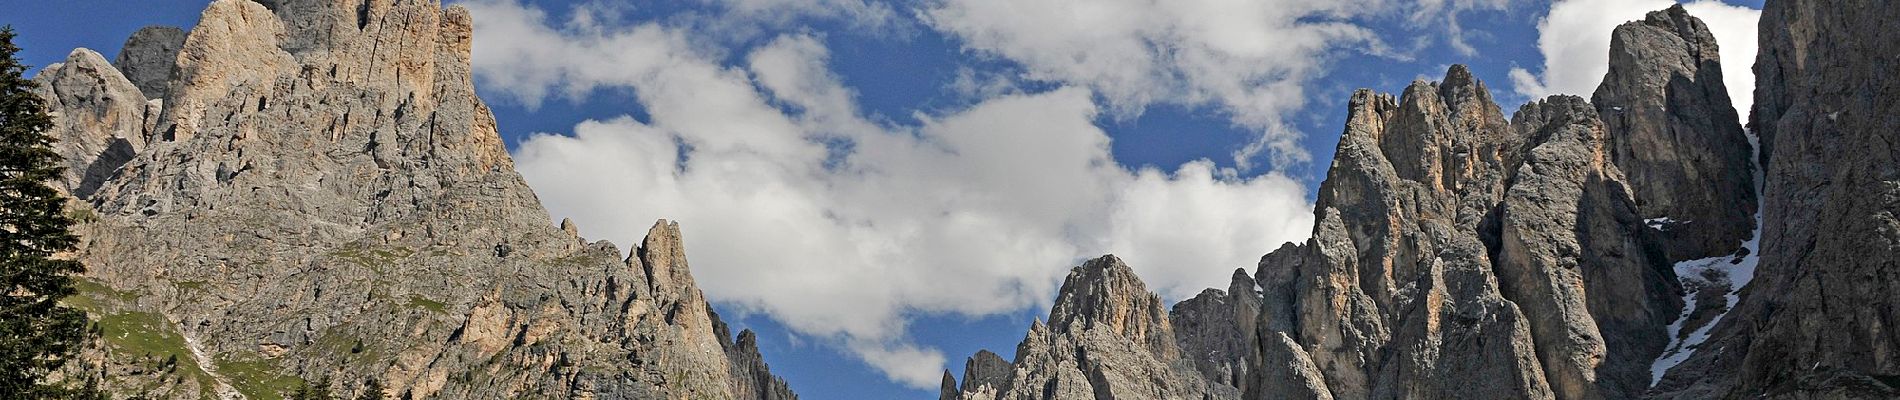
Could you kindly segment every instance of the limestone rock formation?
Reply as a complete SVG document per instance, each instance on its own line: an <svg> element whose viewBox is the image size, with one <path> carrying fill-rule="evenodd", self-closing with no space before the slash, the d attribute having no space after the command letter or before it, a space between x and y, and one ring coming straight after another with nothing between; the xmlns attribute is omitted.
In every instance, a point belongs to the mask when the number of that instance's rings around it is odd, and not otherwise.
<svg viewBox="0 0 1900 400"><path fill-rule="evenodd" d="M1360 90L1349 105L1348 122L1327 180L1319 190L1314 237L1304 246L1281 249L1305 253L1268 255L1280 259L1299 258L1294 266L1261 265L1261 285L1268 286L1269 309L1291 310L1292 318L1286 330L1264 329L1260 332L1263 351L1279 348L1274 332L1285 334L1308 354L1334 398L1547 398L1551 390L1539 368L1527 313L1505 298L1491 263L1497 205L1504 195L1508 175L1520 163L1519 138L1493 102L1486 87L1462 66L1453 66L1442 83L1414 82L1400 98ZM1296 358L1296 354L1267 354L1266 359ZM1291 300L1289 305L1271 305L1275 298ZM1292 267L1293 271L1268 271Z"/></svg>
<svg viewBox="0 0 1900 400"><path fill-rule="evenodd" d="M85 240L76 256L91 267L71 304L93 312L103 330L108 389L118 394L168 398L275 398L300 385L331 381L334 391L354 397L374 380L389 398L795 399L765 365L749 331L734 339L693 283L679 226L662 220L628 256L612 243L584 241L570 222L557 228L513 167L486 107L475 95L470 79L471 19L465 10L434 1L220 0L211 3L180 47L164 85L148 85L171 43L163 29L140 32L119 65L139 72L135 82L88 50L43 73L50 105L60 117L62 152L84 166L124 162L90 191L91 175L69 178L97 219L77 228ZM131 143L119 162L91 146L108 138ZM140 87L164 95L151 111Z"/></svg>
<svg viewBox="0 0 1900 400"><path fill-rule="evenodd" d="M139 29L125 42L113 63L148 99L164 99L168 92L171 75L177 63L177 57L187 38L187 33L177 27L159 26L152 26Z"/></svg>
<svg viewBox="0 0 1900 400"><path fill-rule="evenodd" d="M1069 273L1047 321L1033 323L1011 361L985 350L967 359L961 381L945 372L940 399L1351 399L1900 398L1900 305L1900 83L1892 74L1900 47L1900 8L1869 0L1785 0L1766 3L1751 129L1762 139L1760 157L1752 161L1720 77L1715 43L1702 23L1675 7L1616 29L1609 72L1592 103L1562 95L1529 103L1508 119L1466 67L1453 65L1440 82L1415 81L1400 95L1354 92L1344 132L1316 203L1313 238L1266 253L1253 271L1169 308L1113 255L1087 261ZM105 333L98 353L113 393L161 398L274 398L300 385L326 382L352 398L376 382L388 398L796 399L764 362L753 332L732 334L694 283L680 226L660 220L633 249L583 239L571 220L554 224L516 172L469 77L470 16L435 0L217 0L191 31L149 28L130 38L115 65L83 48L38 75L70 171L58 184L74 196L84 242L74 255L92 267L68 303L92 313ZM1730 254L1755 225L1749 213L1760 203L1760 270L1735 304L1702 300L1687 314L1671 261ZM1666 327L1678 318L1714 322L1711 337L1651 387L1652 364L1671 340ZM1753 198L1750 163L1765 166L1764 193ZM1732 295L1703 288L1697 300ZM1651 230L1646 219L1676 220Z"/></svg>
<svg viewBox="0 0 1900 400"><path fill-rule="evenodd" d="M1720 323L1698 352L1662 379L1659 398L1696 398L1871 399L1900 397L1900 338L1894 335L1900 314L1900 179L1900 78L1894 77L1895 56L1900 50L1900 9L1886 2L1857 0L1768 1L1761 17L1761 47L1755 67L1757 85L1750 127L1760 138L1764 176L1761 257L1753 282L1741 293L1740 302Z"/></svg>
<svg viewBox="0 0 1900 400"><path fill-rule="evenodd" d="M784 379L772 374L769 367L763 359L758 347L756 334L748 329L740 332L735 342L725 348L731 366L735 388L732 394L734 399L794 400L798 398ZM716 333L719 338L729 337L722 323Z"/></svg>
<svg viewBox="0 0 1900 400"><path fill-rule="evenodd" d="M1329 400L1334 397L1321 372L1309 353L1290 336L1298 322L1295 279L1312 251L1302 244L1288 243L1264 256L1258 264L1255 279L1262 295L1261 313L1256 319L1255 344L1248 355L1249 373L1241 384L1246 399L1280 398L1308 400Z"/></svg>
<svg viewBox="0 0 1900 400"><path fill-rule="evenodd" d="M1207 289L1195 297L1176 304L1169 313L1180 351L1194 366L1210 384L1221 384L1241 391L1250 370L1249 361L1262 300L1255 281L1245 270L1235 270L1227 290Z"/></svg>
<svg viewBox="0 0 1900 400"><path fill-rule="evenodd" d="M78 198L88 198L119 168L145 147L154 114L145 96L115 68L106 62L100 54L86 49L74 49L64 62L47 66L33 79L38 85L37 93L45 100L50 113L54 118L53 136L60 139L55 148L65 160L65 173L55 186Z"/></svg>
<svg viewBox="0 0 1900 400"><path fill-rule="evenodd" d="M1143 397L1193 396L1170 388L1206 388L1209 398L1392 399L1516 398L1569 399L1635 398L1648 389L1649 367L1670 341L1665 327L1679 314L1683 302L1662 241L1642 220L1636 199L1611 156L1608 134L1594 107L1579 97L1560 96L1526 105L1508 122L1483 85L1464 66L1453 66L1441 82L1415 81L1398 97L1361 90L1350 101L1347 125L1328 176L1320 188L1313 237L1303 244L1288 244L1264 256L1252 276L1240 270L1226 291L1211 289L1174 307L1167 331L1154 329L1153 302L1122 287L1139 287L1132 275L1094 274L1095 261L1071 274L1046 326L1034 325L997 397L972 396L967 376L961 398L1071 398L1093 393ZM1120 385L1131 376L1144 377L1155 392L1132 392ZM1172 362L1194 373L1167 373L1155 365ZM1154 337L1174 337L1174 346L1157 349ZM1075 321L1127 321L1120 324L1080 324Z"/></svg>
<svg viewBox="0 0 1900 400"><path fill-rule="evenodd" d="M1577 97L1558 96L1523 106L1513 119L1530 146L1503 203L1500 222L1500 244L1495 268L1510 297L1528 316L1547 378L1559 398L1625 398L1641 392L1650 384L1649 366L1669 342L1665 328L1681 309L1676 279L1658 241L1649 234L1619 170L1603 155L1610 153L1602 124L1589 104Z"/></svg>
<svg viewBox="0 0 1900 400"><path fill-rule="evenodd" d="M997 392L1008 383L1013 371L1011 362L988 350L981 350L966 360L963 379L960 386L950 372L946 371L944 385L940 394L940 400L953 400L961 398L983 398L990 399L997 398Z"/></svg>
<svg viewBox="0 0 1900 400"><path fill-rule="evenodd" d="M1207 383L1192 365L1182 360L1168 316L1159 296L1149 292L1126 264L1111 255L1091 260L1073 269L1064 283L1046 325L1037 321L1019 346L1008 374L1001 374L1000 358L982 353L972 358L966 371L966 383L952 394L947 385L943 397L965 399L1090 399L1115 398L1174 399L1237 399L1240 393L1224 385Z"/></svg>
<svg viewBox="0 0 1900 400"><path fill-rule="evenodd" d="M1706 25L1678 5L1617 27L1612 35L1609 71L1591 99L1608 130L1612 160L1625 172L1644 219L1651 220L1663 236L1670 259L1686 260L1734 254L1753 234L1756 205L1753 177L1752 147L1745 136L1724 84L1717 44Z"/></svg>
<svg viewBox="0 0 1900 400"><path fill-rule="evenodd" d="M983 387L1000 388L1009 378L1011 372L1010 362L1005 360L995 353L986 350L980 351L967 361L962 389L963 392L972 392Z"/></svg>

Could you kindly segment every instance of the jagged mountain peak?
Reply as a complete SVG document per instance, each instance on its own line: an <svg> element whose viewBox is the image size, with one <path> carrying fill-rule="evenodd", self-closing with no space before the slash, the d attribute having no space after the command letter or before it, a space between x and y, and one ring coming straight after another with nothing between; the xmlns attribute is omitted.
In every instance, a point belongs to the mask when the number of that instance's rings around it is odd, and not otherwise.
<svg viewBox="0 0 1900 400"><path fill-rule="evenodd" d="M1073 268L1059 291L1049 318L1049 325L1058 333L1073 333L1078 330L1103 329L1117 333L1137 343L1143 343L1158 354L1173 354L1173 337L1167 318L1166 306L1157 294L1149 292L1132 268L1113 255L1104 255Z"/></svg>
<svg viewBox="0 0 1900 400"><path fill-rule="evenodd" d="M939 391L944 399L1532 398L1890 398L1900 394L1892 306L1896 205L1893 63L1896 9L1864 0L1787 0L1767 3L1754 126L1764 151L1755 155L1726 93L1714 36L1679 4L1615 28L1604 82L1591 97L1555 96L1529 102L1507 118L1471 68L1453 64L1438 81L1419 79L1397 94L1353 92L1337 153L1319 190L1312 239L1283 245L1216 287L1169 307L1119 258L1106 254L1071 269L1047 317L1033 322L1011 361L985 349L966 359L961 383L946 370ZM84 308L101 318L108 390L157 396L275 397L284 391L256 383L333 380L340 393L357 394L373 380L405 398L513 397L771 399L796 398L767 368L752 330L732 334L695 285L680 224L660 219L626 255L611 242L585 242L573 221L553 222L518 175L470 78L471 17L436 0L217 0L192 30L152 26L129 37L116 61L80 48L39 75L69 169L60 186L99 216L78 228L86 240L75 256L94 266L81 284ZM1738 260L1737 249L1762 252L1759 284L1684 288L1684 260ZM1657 361L1665 345L1706 338L1678 365ZM125 320L165 343L127 343ZM1755 192L1757 159L1767 182Z"/></svg>
<svg viewBox="0 0 1900 400"><path fill-rule="evenodd" d="M1676 4L1663 10L1653 11L1646 14L1643 20L1630 22L1618 27L1619 30L1632 29L1638 24L1657 28L1674 34L1685 41L1685 50L1691 55L1700 59L1719 60L1719 47L1712 32L1702 20L1692 15L1680 4ZM1613 32L1613 39L1626 34L1622 32Z"/></svg>
<svg viewBox="0 0 1900 400"><path fill-rule="evenodd" d="M1679 6L1648 13L1645 19L1621 24L1611 34L1609 69L1591 98L1608 134L1610 157L1626 175L1644 219L1655 221L1671 259L1686 260L1734 254L1752 235L1756 202L1751 146L1730 100L1714 36L1703 22Z"/></svg>
<svg viewBox="0 0 1900 400"><path fill-rule="evenodd" d="M1181 359L1181 351L1172 332L1173 327L1159 296L1148 291L1132 269L1114 255L1105 255L1073 268L1064 283L1046 325L1038 318L1017 348L1015 362L1005 363L1002 358L986 351L969 358L963 384L955 386L947 375L939 398L971 400L1017 399L1120 398L1195 399L1237 397L1237 389L1221 385L1210 385L1194 368Z"/></svg>
<svg viewBox="0 0 1900 400"><path fill-rule="evenodd" d="M49 65L33 78L38 85L36 92L46 103L54 119L53 135L61 139L56 149L64 159L65 172L55 186L76 198L89 199L117 169L146 147L155 107L125 75L108 63L102 55L90 49L79 48L71 51L62 63Z"/></svg>
<svg viewBox="0 0 1900 400"><path fill-rule="evenodd" d="M585 243L571 221L556 225L515 171L486 106L475 95L470 73L471 20L465 10L430 1L282 1L216 0L180 42L171 29L147 29L129 39L118 67L84 50L69 70L49 68L42 80L85 71L69 85L55 81L47 95L110 93L85 102L48 102L62 125L60 146L79 163L110 163L88 144L104 138L145 144L108 175L84 205L98 210L98 219L76 228L85 240L76 256L87 264L87 311L112 319L137 318L146 334L180 339L157 348L127 341L126 327L108 326L99 356L107 365L107 389L167 398L209 393L224 397L275 398L288 388L257 383L331 380L351 398L373 381L401 396L420 398L570 397L617 398L783 399L796 398L766 367L751 333L741 332L736 342L692 280L678 223L660 220L630 256L608 242ZM153 375L151 351L190 361ZM118 68L151 78L169 69L164 85L134 84ZM103 104L125 109L108 118L92 107ZM164 98L147 103L142 94L161 87ZM72 188L93 179L72 177Z"/></svg>

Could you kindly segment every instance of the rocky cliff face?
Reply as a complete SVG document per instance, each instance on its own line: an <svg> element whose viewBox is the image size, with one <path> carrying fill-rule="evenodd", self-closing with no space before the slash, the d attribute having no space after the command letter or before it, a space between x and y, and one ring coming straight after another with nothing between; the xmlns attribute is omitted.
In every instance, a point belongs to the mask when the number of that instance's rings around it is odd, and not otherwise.
<svg viewBox="0 0 1900 400"><path fill-rule="evenodd" d="M1073 269L1065 281L1046 325L1037 321L1017 349L1015 361L1004 366L993 353L983 352L969 360L964 385L957 387L947 373L942 398L961 399L1092 399L1115 398L1177 399L1237 398L1239 393L1230 387L1205 381L1193 365L1183 359L1167 312L1158 296L1148 291L1129 267L1113 256L1102 256Z"/></svg>
<svg viewBox="0 0 1900 400"><path fill-rule="evenodd" d="M1678 319L1713 320L1730 304L1707 300L1685 315L1684 291L1672 266L1679 261L1735 254L1754 228L1751 150L1724 93L1714 43L1702 23L1673 7L1617 29L1612 69L1593 104L1575 96L1557 96L1526 104L1507 121L1482 82L1457 65L1440 82L1414 82L1399 97L1360 90L1349 103L1347 124L1326 181L1320 186L1313 239L1268 253L1251 276L1240 272L1226 291L1212 290L1176 305L1172 316L1177 353L1199 373L1191 386L1238 390L1247 399L1639 398L1650 394L1658 358L1688 331L1669 329ZM1045 364L1015 362L1014 376L1046 374L1056 369ZM1694 293L1722 298L1727 287ZM1651 226L1664 216L1675 222Z"/></svg>
<svg viewBox="0 0 1900 400"><path fill-rule="evenodd" d="M568 222L556 227L514 170L485 105L474 95L469 68L470 19L465 11L433 1L220 0L209 5L196 28L178 41L175 29L147 29L128 41L117 68L85 49L40 76L59 120L63 151L79 168L62 183L89 204L80 258L91 268L74 303L100 318L111 391L167 398L275 398L298 385L327 382L352 396L375 380L390 398L594 398L795 399L762 362L753 335L742 331L736 341L693 284L678 226L661 220L629 256L607 242L586 242Z"/></svg>
<svg viewBox="0 0 1900 400"><path fill-rule="evenodd" d="M1717 44L1707 27L1679 5L1666 10L1649 13L1645 19L1620 25L1612 34L1609 71L1591 99L1607 128L1612 159L1627 174L1642 216L1661 232L1670 258L1678 260L1698 259L1732 254L1753 236L1754 214L1757 209L1753 179L1752 148L1744 134L1723 81Z"/></svg>
<svg viewBox="0 0 1900 400"><path fill-rule="evenodd" d="M158 26L149 26L136 31L124 44L113 64L119 70L149 99L164 99L169 92L171 74L176 65L177 57L187 38L186 32L176 27Z"/></svg>
<svg viewBox="0 0 1900 400"><path fill-rule="evenodd" d="M1211 290L1175 306L1173 335L1202 385L1239 389L1247 399L1434 398L1900 398L1900 341L1892 336L1900 274L1900 136L1900 83L1892 76L1900 10L1873 1L1770 1L1764 14L1752 130L1762 138L1757 161L1725 94L1714 42L1706 27L1679 7L1656 12L1614 31L1610 70L1594 101L1562 95L1524 105L1507 123L1481 84L1455 65L1442 82L1415 82L1398 98L1362 90L1353 96L1345 132L1320 195L1313 239L1267 253L1252 277L1241 274L1227 291ZM1758 238L1755 234L1754 164L1766 166ZM1013 375L1046 374L1047 365L1015 363Z"/></svg>
<svg viewBox="0 0 1900 400"><path fill-rule="evenodd" d="M1354 398L1623 398L1646 382L1647 365L1668 341L1663 328L1680 306L1673 277L1654 237L1645 232L1619 170L1609 161L1601 122L1583 99L1562 96L1527 105L1506 123L1483 84L1456 65L1440 83L1415 82L1399 99L1363 91L1352 101L1347 128L1327 180L1321 187L1314 237L1305 246L1286 247L1267 257L1257 274L1272 310L1288 313L1289 317L1262 316L1261 342L1262 361L1299 360L1303 352L1317 369L1290 374L1262 369L1261 382L1325 381L1324 392L1299 397Z"/></svg>
<svg viewBox="0 0 1900 400"><path fill-rule="evenodd" d="M1262 315L1262 358L1317 366L1293 376L1262 368L1262 382L1324 381L1325 385L1299 397L1548 397L1550 389L1534 351L1531 325L1524 310L1506 300L1493 271L1488 241L1495 241L1496 209L1504 194L1506 174L1516 169L1520 139L1491 100L1487 89L1461 66L1455 66L1442 82L1414 82L1400 98L1361 90L1349 105L1348 121L1326 182L1321 184L1314 237L1303 246L1285 247L1265 259L1257 275L1267 297L1266 310L1281 310L1286 316ZM1283 334L1294 346L1277 343ZM1267 265L1268 260L1292 265Z"/></svg>
<svg viewBox="0 0 1900 400"><path fill-rule="evenodd" d="M34 79L38 86L37 93L45 100L55 123L52 134L61 140L56 148L65 160L65 173L55 186L78 198L88 198L119 168L145 147L156 115L156 103L150 103L144 95L98 53L85 49L74 49L64 62L47 66Z"/></svg>
<svg viewBox="0 0 1900 400"><path fill-rule="evenodd" d="M1236 270L1227 290L1207 289L1195 297L1176 304L1169 314L1177 340L1176 346L1210 384L1218 384L1241 390L1252 368L1248 361L1262 303L1262 297L1253 278L1244 270Z"/></svg>
<svg viewBox="0 0 1900 400"><path fill-rule="evenodd" d="M985 350L968 359L961 381L946 372L941 399L1343 399L1887 398L1900 397L1900 340L1893 335L1900 283L1900 100L1894 69L1900 9L1865 0L1768 2L1751 126L1763 149L1753 161L1726 97L1708 29L1676 7L1616 29L1609 73L1592 102L1564 95L1529 103L1507 120L1482 82L1457 65L1439 82L1415 81L1399 96L1359 90L1348 105L1348 122L1318 200L1313 238L1266 253L1252 274L1237 270L1230 285L1167 308L1120 260L1108 255L1072 269L1046 323L1034 323L1011 361ZM83 48L39 75L70 170L58 185L74 196L85 242L75 255L92 267L70 304L92 312L105 332L99 356L113 392L164 398L274 398L299 385L324 382L351 396L377 381L387 398L568 398L793 399L762 360L753 333L732 334L694 285L678 225L661 220L628 255L609 242L585 242L570 221L554 225L516 173L469 79L469 16L433 1L219 0L192 31L152 28L135 34L114 64ZM1671 264L1699 258L1725 264L1755 226L1750 211L1761 204L1759 276L1747 288L1682 287ZM1688 330L1713 325L1706 343L1682 346ZM1749 167L1765 166L1764 194L1756 201ZM1680 365L1656 361L1671 354L1688 354Z"/></svg>
<svg viewBox="0 0 1900 400"><path fill-rule="evenodd" d="M1900 51L1900 10L1885 2L1808 0L1767 2L1761 21L1761 50L1755 65L1757 86L1750 128L1760 137L1765 174L1762 253L1755 280L1742 293L1739 304L1719 323L1703 348L1664 378L1659 388L1667 398L1900 398L1900 341L1894 325L1900 313L1900 209L1900 107L1900 80L1894 77L1896 51Z"/></svg>
<svg viewBox="0 0 1900 400"><path fill-rule="evenodd" d="M1676 279L1655 237L1648 235L1621 172L1610 161L1606 133L1589 104L1576 97L1558 96L1522 107L1512 121L1532 144L1502 204L1499 248L1495 268L1506 288L1506 296L1521 306L1528 315L1547 378L1559 398L1624 398L1643 391L1651 381L1649 367L1669 342L1665 327L1682 308Z"/></svg>

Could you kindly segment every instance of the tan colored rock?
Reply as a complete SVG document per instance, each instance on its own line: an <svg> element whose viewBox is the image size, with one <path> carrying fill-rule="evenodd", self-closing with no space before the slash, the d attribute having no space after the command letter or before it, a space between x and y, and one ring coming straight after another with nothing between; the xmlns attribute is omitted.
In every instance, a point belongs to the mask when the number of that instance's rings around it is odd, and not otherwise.
<svg viewBox="0 0 1900 400"><path fill-rule="evenodd" d="M179 51L176 78L169 86L170 102L162 115L158 140L177 141L188 139L198 130L207 118L222 117L218 115L207 116L207 109L219 102L235 102L250 105L253 99L248 96L231 98L239 93L268 92L273 90L279 76L295 66L296 61L278 46L285 35L282 22L260 3L243 0L219 0L211 3Z"/></svg>
<svg viewBox="0 0 1900 400"><path fill-rule="evenodd" d="M781 399L796 398L765 366L754 342L734 341L693 284L677 226L663 221L635 255L626 256L609 242L588 242L555 226L513 167L488 111L475 94L468 65L471 22L466 11L431 1L225 0L212 3L183 43L158 130L171 133L138 153L92 196L99 220L82 227L87 244L77 256L91 267L86 276L104 288L84 294L98 303L177 321L178 330L205 359L202 372L114 375L103 384L113 392L189 398L195 386L163 384L208 375L211 386L256 390L238 379L332 379L340 393L357 393L372 379L386 386L388 395L438 398ZM107 351L110 370L130 370L149 360ZM658 267L664 279L650 279L646 266ZM256 392L245 396L270 398L284 394ZM139 111L151 103L132 97ZM65 104L62 114L83 110ZM129 82L123 91L140 96Z"/></svg>
<svg viewBox="0 0 1900 400"><path fill-rule="evenodd" d="M1520 140L1491 100L1487 89L1462 66L1453 66L1442 82L1414 82L1400 98L1360 91L1350 104L1348 123L1327 181L1321 187L1314 238L1305 246L1283 248L1263 261L1258 276L1267 296L1265 311L1292 313L1292 318L1262 315L1268 329L1261 330L1262 359L1279 364L1312 362L1334 398L1549 398L1552 394L1536 362L1532 337L1525 316L1503 292L1491 267L1494 210L1518 161ZM1260 382L1290 386L1311 374L1267 376ZM1299 344L1304 355L1283 350L1272 335L1277 330Z"/></svg>
<svg viewBox="0 0 1900 400"><path fill-rule="evenodd" d="M49 134L57 139L54 148L65 160L65 172L56 186L77 198L87 199L125 163L146 147L148 101L131 82L96 52L84 48L72 50L64 62L47 66L33 79L38 85L36 92L43 98L55 124Z"/></svg>
<svg viewBox="0 0 1900 400"><path fill-rule="evenodd" d="M1512 121L1526 138L1529 151L1502 206L1501 243L1496 267L1501 281L1528 317L1545 372L1558 398L1629 398L1647 389L1650 366L1669 341L1665 328L1682 307L1675 276L1658 240L1648 234L1620 171L1611 162L1607 136L1593 108L1579 97L1557 96L1523 106Z"/></svg>
<svg viewBox="0 0 1900 400"><path fill-rule="evenodd" d="M460 341L474 345L475 350L480 354L491 354L501 351L512 340L510 329L508 310L494 298L484 298L480 304L472 308L461 329Z"/></svg>

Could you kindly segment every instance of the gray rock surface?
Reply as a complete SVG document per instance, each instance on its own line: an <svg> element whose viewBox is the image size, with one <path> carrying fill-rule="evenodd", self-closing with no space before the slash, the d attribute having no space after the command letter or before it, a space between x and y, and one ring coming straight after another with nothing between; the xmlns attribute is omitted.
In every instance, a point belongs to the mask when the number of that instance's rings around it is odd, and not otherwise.
<svg viewBox="0 0 1900 400"><path fill-rule="evenodd" d="M180 50L164 104L152 126L158 140L146 144L88 199L97 216L78 228L84 240L76 256L91 267L72 303L95 314L106 332L99 355L107 364L106 388L117 394L167 398L275 398L304 382L330 381L338 393L354 397L372 379L385 387L384 398L787 399L796 398L767 368L749 331L734 339L693 283L678 225L661 220L628 256L612 243L584 241L570 222L557 227L513 168L489 113L470 84L470 18L465 10L429 0L363 2L219 0L210 4ZM137 88L96 55L85 51L44 79L102 78L104 83L52 86L62 126L129 126L127 116L146 102ZM93 138L139 135L77 128ZM105 96L59 92L69 86L111 93Z"/></svg>
<svg viewBox="0 0 1900 400"><path fill-rule="evenodd" d="M1177 303L1169 313L1179 349L1210 384L1219 384L1241 391L1249 373L1248 357L1251 353L1262 299L1254 280L1243 268L1234 272L1228 290L1208 289L1193 298Z"/></svg>
<svg viewBox="0 0 1900 400"><path fill-rule="evenodd" d="M177 63L177 57L187 38L186 32L179 28L166 26L150 26L138 30L125 42L113 63L148 99L161 99L167 97L171 75Z"/></svg>
<svg viewBox="0 0 1900 400"><path fill-rule="evenodd" d="M1495 267L1508 294L1528 315L1548 381L1559 398L1628 398L1643 391L1649 384L1649 367L1669 342L1666 327L1682 308L1677 281L1661 247L1641 219L1620 171L1603 154L1610 153L1604 128L1590 104L1575 96L1557 96L1523 106L1513 120L1530 148L1502 205L1501 240Z"/></svg>
<svg viewBox="0 0 1900 400"><path fill-rule="evenodd" d="M757 335L749 329L741 331L733 344L724 350L730 359L735 389L732 398L739 399L786 400L794 400L798 398L784 379L772 374L757 346ZM721 329L715 332L719 338L728 337L722 323Z"/></svg>
<svg viewBox="0 0 1900 400"><path fill-rule="evenodd" d="M1895 336L1895 321L1900 321L1900 226L1900 104L1900 81L1894 75L1900 42L1900 9L1887 2L1859 0L1768 1L1761 19L1761 47L1755 66L1757 85L1750 127L1760 138L1765 176L1761 257L1754 281L1741 293L1741 301L1716 327L1710 339L1688 360L1665 376L1658 390L1666 398L1880 399L1900 397L1900 336Z"/></svg>
<svg viewBox="0 0 1900 400"><path fill-rule="evenodd" d="M1182 359L1168 316L1159 297L1148 291L1128 266L1112 255L1091 260L1073 269L1064 283L1046 325L1037 320L1016 351L1016 357L1005 380L994 361L1001 358L979 353L966 370L966 384L954 394L961 399L1102 399L1106 398L1151 399L1235 399L1240 394L1229 386L1207 383L1193 365Z"/></svg>
<svg viewBox="0 0 1900 400"><path fill-rule="evenodd" d="M1753 234L1756 205L1753 177L1752 147L1745 136L1724 84L1717 43L1705 24L1678 5L1617 27L1612 34L1609 71L1591 99L1609 133L1609 148L1613 161L1625 172L1644 219L1670 220L1658 224L1671 260L1690 260L1734 254Z"/></svg>
<svg viewBox="0 0 1900 400"><path fill-rule="evenodd" d="M1180 354L1211 387L1240 389L1248 399L1639 398L1746 398L1841 399L1900 398L1900 340L1892 336L1900 274L1900 136L1900 80L1893 77L1900 10L1874 1L1771 1L1765 11L1753 126L1764 152L1755 161L1726 96L1712 34L1678 6L1615 30L1610 71L1593 104L1563 95L1527 104L1506 123L1480 82L1455 65L1442 82L1414 82L1400 98L1360 90L1349 104L1348 123L1319 197L1313 238L1266 254L1252 277L1260 296L1241 283L1182 302L1171 316ZM1755 274L1754 283L1735 294L1724 286L1680 288L1672 262L1736 254L1754 226L1753 164L1766 165L1760 268L1707 269L1704 274ZM1011 376L1051 377L1042 398L1083 397L1079 365L1022 360L1062 359L1063 342L1031 343L1058 327L1034 325ZM1652 388L1651 378L1673 322L1687 333L1715 322L1714 335ZM1236 329L1228 310L1258 298L1253 330ZM1234 332L1244 337L1245 377L1230 382ZM1119 355L1088 354L1095 359L1165 353L1138 339ZM1678 221L1650 230L1646 219L1663 217ZM1728 282L1730 277L1705 275L1689 281ZM1096 379L1088 388L1114 387L1114 379ZM1685 292L1696 300L1696 309L1683 311ZM1179 386L1192 378L1155 383Z"/></svg>
<svg viewBox="0 0 1900 400"><path fill-rule="evenodd" d="M1754 201L1722 84L1714 44L1703 24L1673 8L1620 27L1613 36L1612 66L1592 105L1572 96L1532 102L1507 121L1482 82L1457 65L1439 82L1414 82L1399 96L1357 91L1329 175L1319 190L1313 238L1266 254L1253 272L1168 309L1118 258L1099 257L1071 270L1045 324L1033 323L1011 362L985 350L967 360L961 384L946 372L941 399L1033 399L1870 398L1900 398L1900 342L1891 323L1900 317L1900 146L1900 84L1893 76L1900 9L1868 0L1810 0L1767 3L1752 128L1762 139L1765 179L1761 267L1706 343L1650 389L1648 367L1669 340L1664 328L1683 311L1671 260L1729 253ZM555 225L517 174L469 77L469 15L432 1L219 0L190 33L150 28L129 39L116 68L83 48L38 75L71 171L58 183L77 198L84 244L74 255L92 267L69 304L91 311L105 332L99 351L113 393L161 398L272 398L304 382L327 381L352 396L374 379L388 398L795 399L784 381L770 374L751 331L733 335L695 286L678 225L661 220L628 255L608 242L586 242L570 220ZM1700 290L1696 321L1720 313L1714 290ZM1644 218L1688 220L1657 233Z"/></svg>
<svg viewBox="0 0 1900 400"><path fill-rule="evenodd" d="M1132 392L1119 388L1130 376L1146 376L1152 391L1135 397L1179 396L1166 388L1206 387L1215 399L1236 392L1246 399L1453 399L1472 398L1593 399L1639 397L1647 388L1650 364L1669 342L1665 327L1679 314L1683 302L1661 240L1645 225L1623 174L1611 160L1608 137L1594 107L1578 97L1558 97L1529 104L1507 122L1485 87L1462 66L1453 66L1442 82L1415 81L1398 97L1361 90L1350 101L1347 124L1327 178L1319 190L1314 236L1304 244L1287 244L1263 257L1252 276L1240 271L1226 291L1210 289L1177 305L1170 315L1172 348L1156 348L1148 310L1153 301L1112 287L1138 287L1133 275L1092 274L1089 265L1071 274L1047 326L1035 325L1013 363L1012 381L994 397L972 396L966 381L963 398L1073 398L1106 390L1120 397ZM1124 365L1131 359L1167 361L1176 356L1194 375L1164 373L1150 361L1093 373L1089 365ZM1075 321L1129 321L1108 326L1120 345L1087 345L1087 338L1106 329Z"/></svg>
<svg viewBox="0 0 1900 400"><path fill-rule="evenodd" d="M961 386L956 388L952 395L963 393L993 393L1007 384L1012 372L1011 362L988 350L980 350L966 361L964 377Z"/></svg>
<svg viewBox="0 0 1900 400"><path fill-rule="evenodd" d="M1336 398L1394 397L1548 397L1530 347L1532 338L1523 314L1504 299L1492 272L1480 228L1503 192L1506 171L1513 171L1515 135L1482 84L1462 66L1454 66L1441 83L1414 81L1400 98L1361 91L1350 105L1347 127L1316 207L1317 223L1307 256L1295 278L1296 326L1286 333L1309 352Z"/></svg>
<svg viewBox="0 0 1900 400"><path fill-rule="evenodd" d="M1288 243L1261 258L1255 277L1262 294L1261 315L1256 318L1255 343L1248 356L1250 371L1242 385L1245 399L1283 398L1308 400L1333 398L1331 391L1309 353L1289 336L1288 332L1297 332L1296 294L1298 287L1294 282L1312 251L1303 244Z"/></svg>
<svg viewBox="0 0 1900 400"><path fill-rule="evenodd" d="M133 84L98 53L84 48L73 50L64 62L47 66L33 79L38 85L37 94L43 98L54 120L51 135L58 139L54 147L65 160L65 172L56 187L77 198L86 199L124 164L145 147L154 114L148 111L152 106Z"/></svg>

